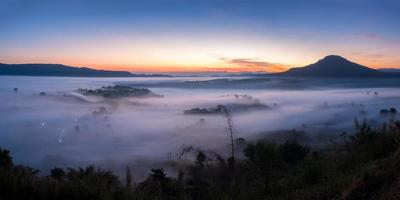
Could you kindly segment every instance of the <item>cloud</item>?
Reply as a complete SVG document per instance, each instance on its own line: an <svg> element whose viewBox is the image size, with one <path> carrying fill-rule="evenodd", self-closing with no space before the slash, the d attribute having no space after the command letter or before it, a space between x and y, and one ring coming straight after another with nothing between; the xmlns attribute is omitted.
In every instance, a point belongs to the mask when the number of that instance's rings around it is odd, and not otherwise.
<svg viewBox="0 0 400 200"><path fill-rule="evenodd" d="M361 52L357 51L359 52L353 52L354 55L363 57L373 59L379 59L384 58L384 55L379 53L371 53Z"/></svg>
<svg viewBox="0 0 400 200"><path fill-rule="evenodd" d="M285 64L262 61L256 58L222 58L224 57L218 59L225 61L227 63L242 67L242 71L258 71L275 72L279 72L287 70L290 66Z"/></svg>

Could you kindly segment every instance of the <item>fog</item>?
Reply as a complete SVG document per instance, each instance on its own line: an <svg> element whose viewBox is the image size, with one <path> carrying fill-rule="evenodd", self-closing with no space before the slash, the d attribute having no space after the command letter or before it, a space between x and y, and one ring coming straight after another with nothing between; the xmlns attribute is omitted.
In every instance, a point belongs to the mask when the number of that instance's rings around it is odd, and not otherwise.
<svg viewBox="0 0 400 200"><path fill-rule="evenodd" d="M361 85L365 87L340 87L336 84L323 87L315 87L318 81L313 81L313 87L299 86L299 82L295 81L285 87L268 87L268 83L263 83L267 87L260 87L259 82L240 78L227 78L222 81L210 81L216 78L208 77L155 78L71 78L49 77L0 77L0 147L11 150L14 161L18 164L28 165L45 171L55 166L62 167L74 167L94 164L120 173L127 165L134 169L135 176L139 177L153 167L162 166L165 161L178 159L176 155L181 151L183 146L191 145L200 148L213 150L223 155L227 155L229 148L229 137L225 117L219 114L199 115L185 115L182 111L193 108L210 108L218 105L241 104L250 104L256 101L269 107L266 109L256 109L231 112L235 138L244 138L249 141L264 137L276 131L289 130L298 130L321 135L337 135L345 131L350 133L354 131L353 122L355 118L368 120L370 124L377 126L390 119L379 114L380 109L399 108L400 90L395 84L382 86L354 81L355 85ZM88 88L92 89L115 84L124 84L148 88L152 91L163 96L162 98L137 98L107 99L98 97L81 95L74 92L79 88ZM252 99L234 97L236 95L250 95ZM227 79L230 87L219 84L226 84ZM107 110L101 112L101 106ZM191 87L184 87L185 82ZM41 91L47 94L40 95ZM18 88L17 92L12 90Z"/></svg>

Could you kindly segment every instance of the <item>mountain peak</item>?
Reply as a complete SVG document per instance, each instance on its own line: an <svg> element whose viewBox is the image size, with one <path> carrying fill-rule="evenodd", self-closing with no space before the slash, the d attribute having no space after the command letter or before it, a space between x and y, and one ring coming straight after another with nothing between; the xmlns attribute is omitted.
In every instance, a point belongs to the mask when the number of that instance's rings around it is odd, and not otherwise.
<svg viewBox="0 0 400 200"><path fill-rule="evenodd" d="M337 55L328 55L323 58L324 59L342 59L347 60L341 56Z"/></svg>
<svg viewBox="0 0 400 200"><path fill-rule="evenodd" d="M333 63L350 63L350 61L338 55L329 55L327 56L326 56L318 61L318 63L324 62Z"/></svg>

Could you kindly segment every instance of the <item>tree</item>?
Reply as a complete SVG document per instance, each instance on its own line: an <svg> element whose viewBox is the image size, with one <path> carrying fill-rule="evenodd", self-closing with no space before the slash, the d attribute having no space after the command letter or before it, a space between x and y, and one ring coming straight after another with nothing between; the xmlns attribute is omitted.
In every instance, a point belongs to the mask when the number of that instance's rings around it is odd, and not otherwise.
<svg viewBox="0 0 400 200"><path fill-rule="evenodd" d="M286 141L284 144L280 145L280 150L284 161L288 163L295 164L299 161L303 160L310 150L310 147L301 145L296 141Z"/></svg>
<svg viewBox="0 0 400 200"><path fill-rule="evenodd" d="M11 152L5 149L0 148L0 168L4 168L9 169L12 167L13 167L13 163L12 158L9 153Z"/></svg>
<svg viewBox="0 0 400 200"><path fill-rule="evenodd" d="M129 167L127 167L126 170L126 186L127 188L131 188L132 184L132 175Z"/></svg>
<svg viewBox="0 0 400 200"><path fill-rule="evenodd" d="M221 109L221 110L225 116L228 125L230 137L231 149L231 158L229 159L232 164L232 166L234 166L235 160L234 140L233 130L232 117L232 116L229 110L226 106L220 105L218 105L218 108Z"/></svg>
<svg viewBox="0 0 400 200"><path fill-rule="evenodd" d="M56 168L58 167L51 169L50 174L51 177L55 179L60 180L64 178L66 174L64 170L61 168Z"/></svg>

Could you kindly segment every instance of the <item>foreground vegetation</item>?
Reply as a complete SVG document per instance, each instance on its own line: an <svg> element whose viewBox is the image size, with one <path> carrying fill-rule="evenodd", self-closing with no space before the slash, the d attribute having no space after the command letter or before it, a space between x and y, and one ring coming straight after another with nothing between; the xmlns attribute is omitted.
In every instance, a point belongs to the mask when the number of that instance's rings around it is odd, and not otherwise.
<svg viewBox="0 0 400 200"><path fill-rule="evenodd" d="M139 199L187 199L191 200L210 199L359 199L400 199L400 122L392 122L379 129L372 129L364 123L356 123L358 131L352 135L342 134L340 139L333 143L329 149L319 150L302 145L294 137L281 144L274 143L269 140L261 140L247 145L244 149L244 159L223 158L217 154L196 150L195 160L192 164L180 167L178 177L170 177L161 169L152 169L147 179L138 183L132 181L131 171L127 168L126 177L122 180L111 172L91 166L77 169L67 169L55 168L50 171L49 175L39 175L37 171L29 167L14 165L9 151L0 148L0 199Z"/></svg>

